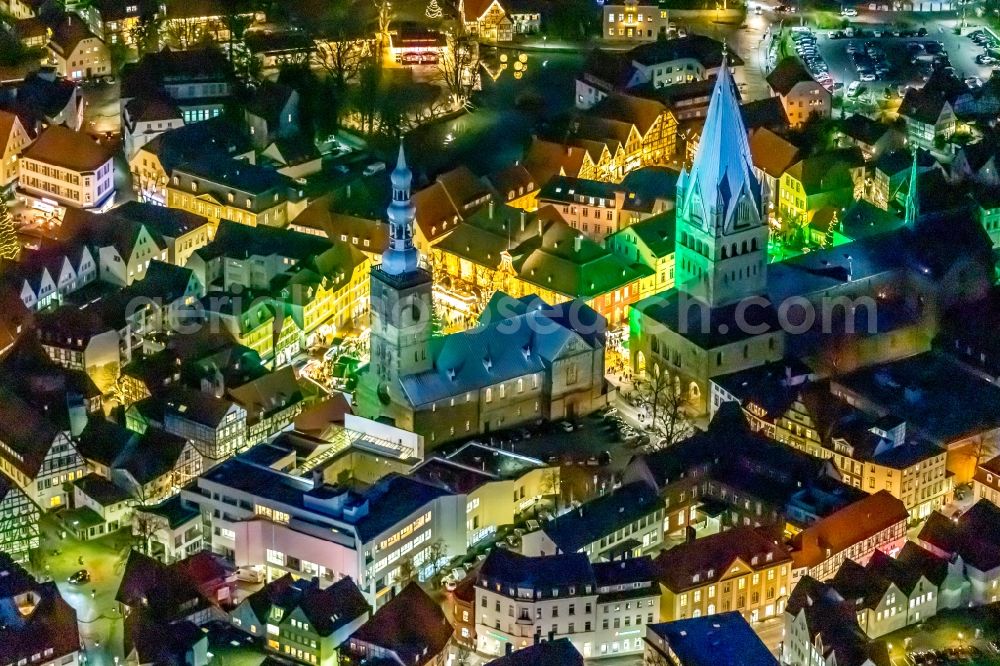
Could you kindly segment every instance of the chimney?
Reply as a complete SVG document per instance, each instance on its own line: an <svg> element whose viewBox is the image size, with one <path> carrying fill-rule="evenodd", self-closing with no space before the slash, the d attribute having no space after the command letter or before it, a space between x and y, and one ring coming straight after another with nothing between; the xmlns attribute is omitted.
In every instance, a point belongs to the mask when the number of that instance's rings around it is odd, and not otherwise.
<svg viewBox="0 0 1000 666"><path fill-rule="evenodd" d="M348 199L352 198L351 197L351 184L349 183L346 187L346 194Z"/></svg>
<svg viewBox="0 0 1000 666"><path fill-rule="evenodd" d="M526 212L523 208L520 213L520 229L522 233L525 231L526 223Z"/></svg>
<svg viewBox="0 0 1000 666"><path fill-rule="evenodd" d="M512 647L513 647L511 643L510 642L506 642L504 648L506 657L511 655L513 650Z"/></svg>
<svg viewBox="0 0 1000 666"><path fill-rule="evenodd" d="M492 199L491 198L488 205L488 209L489 219L493 220L494 215L494 203Z"/></svg>
<svg viewBox="0 0 1000 666"><path fill-rule="evenodd" d="M538 645L541 641L541 631L539 628L535 633L533 637L533 643L534 645Z"/></svg>
<svg viewBox="0 0 1000 666"><path fill-rule="evenodd" d="M574 248L575 252L580 252L582 247L582 235L577 235L574 239Z"/></svg>
<svg viewBox="0 0 1000 666"><path fill-rule="evenodd" d="M689 525L685 529L685 543L693 543L696 539L696 532L695 528Z"/></svg>
<svg viewBox="0 0 1000 666"><path fill-rule="evenodd" d="M554 640L555 632L553 631L549 631L548 634L548 641L551 642Z"/></svg>
<svg viewBox="0 0 1000 666"><path fill-rule="evenodd" d="M538 234L541 238L543 235L543 221L541 217L541 216L536 214L536 216L538 223Z"/></svg>

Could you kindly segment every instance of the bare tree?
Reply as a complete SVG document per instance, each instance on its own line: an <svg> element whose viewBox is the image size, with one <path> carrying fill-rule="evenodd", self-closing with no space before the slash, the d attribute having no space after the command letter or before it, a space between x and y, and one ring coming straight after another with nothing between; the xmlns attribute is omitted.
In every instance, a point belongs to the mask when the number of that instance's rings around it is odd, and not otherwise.
<svg viewBox="0 0 1000 666"><path fill-rule="evenodd" d="M671 446L693 434L694 430L687 418L687 412L691 406L686 393L677 381L671 379L667 372L649 372L636 382L634 394L639 412L650 435L649 449L656 450Z"/></svg>
<svg viewBox="0 0 1000 666"><path fill-rule="evenodd" d="M164 36L167 40L184 49L189 48L203 39L205 35L199 23L195 19L179 18L167 20L164 27Z"/></svg>
<svg viewBox="0 0 1000 666"><path fill-rule="evenodd" d="M427 560L436 572L438 565L441 560L447 557L447 544L440 538L431 543L428 547L427 552Z"/></svg>
<svg viewBox="0 0 1000 666"><path fill-rule="evenodd" d="M343 34L336 35L330 39L318 41L315 59L316 64L327 71L339 91L343 92L349 84L356 79L366 56L372 47L369 40Z"/></svg>
<svg viewBox="0 0 1000 666"><path fill-rule="evenodd" d="M130 31L130 37L140 58L146 53L152 53L158 51L161 39L161 34L164 30L164 18L157 12L143 12Z"/></svg>
<svg viewBox="0 0 1000 666"><path fill-rule="evenodd" d="M374 6L376 10L377 27L377 31L375 43L376 50L375 57L377 64L381 67L384 50L388 42L389 36L389 29L393 14L392 9L392 4L390 0L372 0Z"/></svg>
<svg viewBox="0 0 1000 666"><path fill-rule="evenodd" d="M407 586L411 582L417 580L419 573L417 568L414 563L412 558L407 557L400 560L394 584L398 585L398 589L401 590Z"/></svg>
<svg viewBox="0 0 1000 666"><path fill-rule="evenodd" d="M453 111L466 105L473 91L479 88L480 82L480 54L477 42L466 36L460 36L449 39L449 47L444 50L439 59L438 66L439 79L450 93Z"/></svg>

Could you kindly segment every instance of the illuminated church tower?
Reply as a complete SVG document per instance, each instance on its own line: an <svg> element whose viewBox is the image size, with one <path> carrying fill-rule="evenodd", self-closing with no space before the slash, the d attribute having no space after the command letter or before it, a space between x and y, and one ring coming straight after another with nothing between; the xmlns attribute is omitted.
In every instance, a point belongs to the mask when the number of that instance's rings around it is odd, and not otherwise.
<svg viewBox="0 0 1000 666"><path fill-rule="evenodd" d="M431 333L431 300L432 278L428 271L420 267L418 252L413 243L416 210L411 200L412 174L406 163L403 148L401 144L397 164L391 175L392 199L387 211L390 241L380 264L372 268L370 284L371 335L370 342L370 366L358 389L358 410L361 415L372 418L387 415L397 418L390 406L399 403L399 377L427 370L432 366L428 346Z"/></svg>
<svg viewBox="0 0 1000 666"><path fill-rule="evenodd" d="M725 56L720 68L696 154L690 172L682 171L677 185L676 254L677 288L711 307L724 306L765 292L768 230L762 208L761 185L754 173L747 135L730 71Z"/></svg>

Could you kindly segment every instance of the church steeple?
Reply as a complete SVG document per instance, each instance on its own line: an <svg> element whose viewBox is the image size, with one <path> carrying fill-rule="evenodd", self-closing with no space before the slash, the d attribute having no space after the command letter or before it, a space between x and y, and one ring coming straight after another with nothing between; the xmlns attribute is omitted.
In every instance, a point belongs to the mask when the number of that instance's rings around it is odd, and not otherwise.
<svg viewBox="0 0 1000 666"><path fill-rule="evenodd" d="M430 370L432 359L429 351L432 311L432 278L429 272L419 266L419 254L413 242L416 209L411 198L412 174L406 163L404 151L401 143L396 166L390 175L392 198L387 210L390 236L388 248L383 252L381 264L372 268L370 288L370 361L368 369L359 382L356 394L356 413L369 418L389 418L402 428L414 430L413 415L402 392L400 378Z"/></svg>
<svg viewBox="0 0 1000 666"><path fill-rule="evenodd" d="M918 165L917 161L918 155L918 149L914 146L913 157L909 182L909 187L905 203L905 213L904 222L906 226L912 227L915 223L919 214L918 173Z"/></svg>
<svg viewBox="0 0 1000 666"><path fill-rule="evenodd" d="M746 131L735 87L724 52L696 154L689 171L682 171L678 179L676 228L677 248L675 259L678 289L714 307L728 305L747 297L762 294L766 288L766 256L768 233L762 210L762 187L755 174Z"/></svg>
<svg viewBox="0 0 1000 666"><path fill-rule="evenodd" d="M390 237L389 246L383 253L381 270L392 275L402 275L417 270L419 259L418 253L413 244L414 226L416 211L411 199L412 173L406 163L403 145L400 141L397 165L391 174L392 200L387 210L387 215L390 227Z"/></svg>
<svg viewBox="0 0 1000 666"><path fill-rule="evenodd" d="M759 218L761 214L761 187L754 173L748 138L734 84L724 52L696 154L690 171L685 178L686 191L682 205L684 212L690 215L692 222L699 221L705 230L717 235L733 228L736 224L737 203L744 201L753 209L752 214Z"/></svg>

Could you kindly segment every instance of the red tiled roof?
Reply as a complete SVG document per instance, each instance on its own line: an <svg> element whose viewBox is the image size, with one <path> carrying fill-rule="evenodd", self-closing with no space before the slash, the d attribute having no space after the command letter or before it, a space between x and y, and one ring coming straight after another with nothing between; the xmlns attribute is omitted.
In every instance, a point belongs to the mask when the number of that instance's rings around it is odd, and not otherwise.
<svg viewBox="0 0 1000 666"><path fill-rule="evenodd" d="M827 550L832 554L838 553L898 523L907 521L909 515L904 503L885 489L858 501L818 521L798 534L793 541L792 557L796 567L813 567L828 559Z"/></svg>

